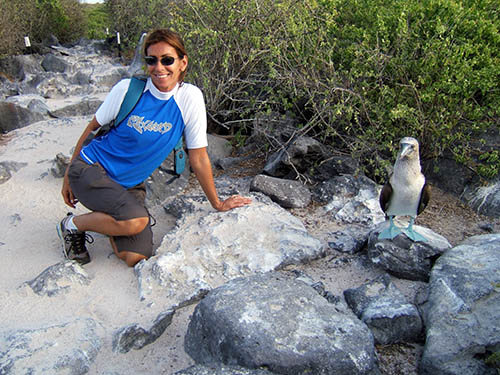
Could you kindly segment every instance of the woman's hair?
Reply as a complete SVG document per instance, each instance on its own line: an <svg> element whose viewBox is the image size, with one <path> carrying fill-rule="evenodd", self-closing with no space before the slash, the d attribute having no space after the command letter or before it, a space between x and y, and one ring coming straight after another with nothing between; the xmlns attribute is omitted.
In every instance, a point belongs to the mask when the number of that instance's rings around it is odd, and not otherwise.
<svg viewBox="0 0 500 375"><path fill-rule="evenodd" d="M148 49L151 45L161 42L165 42L174 48L181 59L185 56L188 56L182 39L179 34L171 30L167 29L155 29L148 34L144 42L143 53L146 57ZM182 83L186 74L187 69L180 73L179 81Z"/></svg>

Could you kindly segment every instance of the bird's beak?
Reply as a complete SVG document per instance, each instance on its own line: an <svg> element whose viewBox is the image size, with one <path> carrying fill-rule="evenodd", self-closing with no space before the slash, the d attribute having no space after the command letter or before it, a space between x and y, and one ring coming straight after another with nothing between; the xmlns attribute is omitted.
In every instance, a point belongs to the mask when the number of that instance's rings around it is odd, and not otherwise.
<svg viewBox="0 0 500 375"><path fill-rule="evenodd" d="M411 144L406 143L402 143L404 144L401 144L401 149L400 153L401 157L402 158L406 157L411 152L412 148L411 149Z"/></svg>

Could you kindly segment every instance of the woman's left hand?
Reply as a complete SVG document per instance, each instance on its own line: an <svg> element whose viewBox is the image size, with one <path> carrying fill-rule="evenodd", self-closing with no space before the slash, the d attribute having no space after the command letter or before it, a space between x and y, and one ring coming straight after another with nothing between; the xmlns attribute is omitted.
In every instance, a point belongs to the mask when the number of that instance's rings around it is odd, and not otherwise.
<svg viewBox="0 0 500 375"><path fill-rule="evenodd" d="M240 196L241 195L232 195L232 196L221 202L220 203L217 208L218 211L226 211L230 210L234 208L241 207L249 204L253 201L249 198Z"/></svg>

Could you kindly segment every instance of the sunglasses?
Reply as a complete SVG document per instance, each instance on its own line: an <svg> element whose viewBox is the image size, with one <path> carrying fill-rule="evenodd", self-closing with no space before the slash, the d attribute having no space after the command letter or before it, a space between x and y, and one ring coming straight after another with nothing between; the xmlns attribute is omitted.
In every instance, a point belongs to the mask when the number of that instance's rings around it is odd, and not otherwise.
<svg viewBox="0 0 500 375"><path fill-rule="evenodd" d="M164 66L169 66L173 64L176 58L171 56L165 56L160 59L161 64ZM154 56L145 56L144 58L147 65L153 66L157 64L158 60L158 57Z"/></svg>

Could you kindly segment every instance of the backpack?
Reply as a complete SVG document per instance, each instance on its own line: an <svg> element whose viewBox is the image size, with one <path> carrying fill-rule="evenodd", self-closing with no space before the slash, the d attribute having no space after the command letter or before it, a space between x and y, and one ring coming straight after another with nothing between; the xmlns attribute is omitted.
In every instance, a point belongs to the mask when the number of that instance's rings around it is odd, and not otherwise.
<svg viewBox="0 0 500 375"><path fill-rule="evenodd" d="M95 134L91 133L84 143L84 145L88 144L93 138L101 137L110 131L112 127L116 126L116 124L120 124L133 110L141 97L146 83L146 78L132 77L130 83L129 87L126 93L118 114L115 119L108 124L102 125ZM183 172L185 168L185 152L183 148L183 137L182 134L173 150L174 154L174 170L176 175L180 176Z"/></svg>

